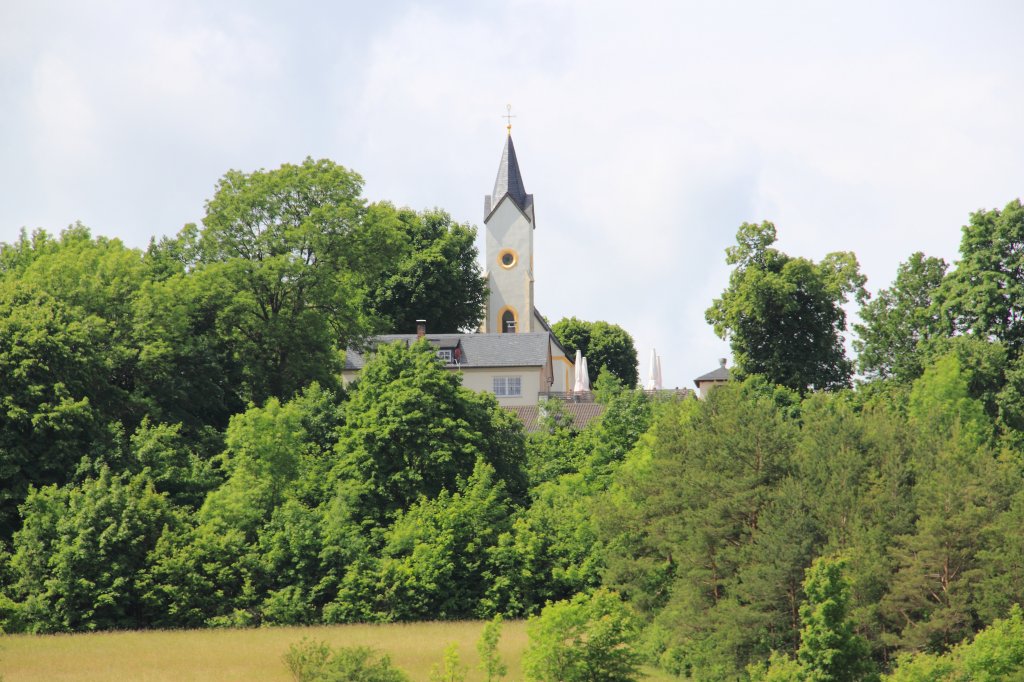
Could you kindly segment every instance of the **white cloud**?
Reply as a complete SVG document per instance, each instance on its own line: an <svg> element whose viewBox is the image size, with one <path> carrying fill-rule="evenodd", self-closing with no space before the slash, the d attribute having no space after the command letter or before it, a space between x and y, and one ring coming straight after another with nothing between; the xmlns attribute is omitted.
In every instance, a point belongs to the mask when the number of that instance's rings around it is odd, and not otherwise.
<svg viewBox="0 0 1024 682"><path fill-rule="evenodd" d="M33 70L30 103L27 115L32 124L31 139L47 164L64 167L68 164L77 167L84 161L96 154L99 148L96 111L86 85L78 72L64 60L59 57L48 55L40 59Z"/></svg>
<svg viewBox="0 0 1024 682"><path fill-rule="evenodd" d="M441 206L477 225L501 150L504 104L514 105L514 134L528 190L537 195L537 304L554 319L569 314L620 323L636 336L644 364L652 344L663 354L666 383L684 385L713 366L726 347L703 321L703 311L728 281L722 253L742 221L774 220L784 251L815 258L837 249L856 251L874 289L887 285L900 261L916 249L951 259L970 210L1001 205L1020 194L1024 175L1024 46L1016 35L1022 12L1018 5L867 1L851 6L800 3L607 1L398 3L358 7L188 2L171 7L115 0L87 7L62 2L0 9L0 87L5 100L19 104L0 115L10 162L0 177L17 199L0 208L0 239L22 224L60 225L80 217L105 233L133 234L136 245L198 217L217 177L230 167L249 169L326 155L363 173L369 195L416 207Z"/></svg>

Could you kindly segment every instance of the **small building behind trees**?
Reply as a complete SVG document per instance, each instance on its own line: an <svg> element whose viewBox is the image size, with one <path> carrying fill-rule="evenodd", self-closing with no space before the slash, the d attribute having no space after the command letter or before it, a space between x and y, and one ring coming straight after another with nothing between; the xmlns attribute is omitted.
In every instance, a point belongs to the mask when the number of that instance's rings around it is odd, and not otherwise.
<svg viewBox="0 0 1024 682"><path fill-rule="evenodd" d="M705 398L710 390L716 386L726 383L730 380L731 373L727 366L727 358L719 358L719 366L711 371L694 379L698 394L701 399Z"/></svg>

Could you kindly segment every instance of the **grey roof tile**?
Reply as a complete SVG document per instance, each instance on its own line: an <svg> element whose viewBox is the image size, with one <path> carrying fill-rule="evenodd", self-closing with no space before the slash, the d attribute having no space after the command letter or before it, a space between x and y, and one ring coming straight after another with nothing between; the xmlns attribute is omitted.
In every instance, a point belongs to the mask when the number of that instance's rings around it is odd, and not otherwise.
<svg viewBox="0 0 1024 682"><path fill-rule="evenodd" d="M705 381L727 381L730 379L731 373L729 369L724 365L720 365L719 367L712 371L698 377L693 381L697 383Z"/></svg>
<svg viewBox="0 0 1024 682"><path fill-rule="evenodd" d="M550 335L547 331L538 333L492 334L473 333L469 334L426 334L427 341L439 348L450 348L460 345L462 349L459 365L463 368L494 367L544 366L547 361ZM371 348L381 344L398 342L413 343L417 340L416 334L393 334L374 337L370 342ZM365 364L365 357L363 353L349 348L345 358L345 370L360 370Z"/></svg>

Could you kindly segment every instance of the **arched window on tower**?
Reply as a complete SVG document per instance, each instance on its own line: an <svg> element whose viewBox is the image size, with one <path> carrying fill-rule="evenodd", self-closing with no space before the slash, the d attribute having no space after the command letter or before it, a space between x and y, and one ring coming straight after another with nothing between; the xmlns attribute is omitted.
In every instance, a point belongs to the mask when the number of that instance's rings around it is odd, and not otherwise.
<svg viewBox="0 0 1024 682"><path fill-rule="evenodd" d="M501 329L503 333L516 333L517 329L516 321L514 313L510 310L506 310L502 315L501 324Z"/></svg>

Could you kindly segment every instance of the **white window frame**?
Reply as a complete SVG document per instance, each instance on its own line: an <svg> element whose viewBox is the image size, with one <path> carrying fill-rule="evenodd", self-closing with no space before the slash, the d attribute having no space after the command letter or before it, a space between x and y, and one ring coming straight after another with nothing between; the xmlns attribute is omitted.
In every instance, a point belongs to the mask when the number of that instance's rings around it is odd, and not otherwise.
<svg viewBox="0 0 1024 682"><path fill-rule="evenodd" d="M495 395L499 397L522 397L522 376L496 376L492 378L492 388Z"/></svg>
<svg viewBox="0 0 1024 682"><path fill-rule="evenodd" d="M441 349L437 351L437 357L447 364L454 364L454 355L452 349Z"/></svg>

